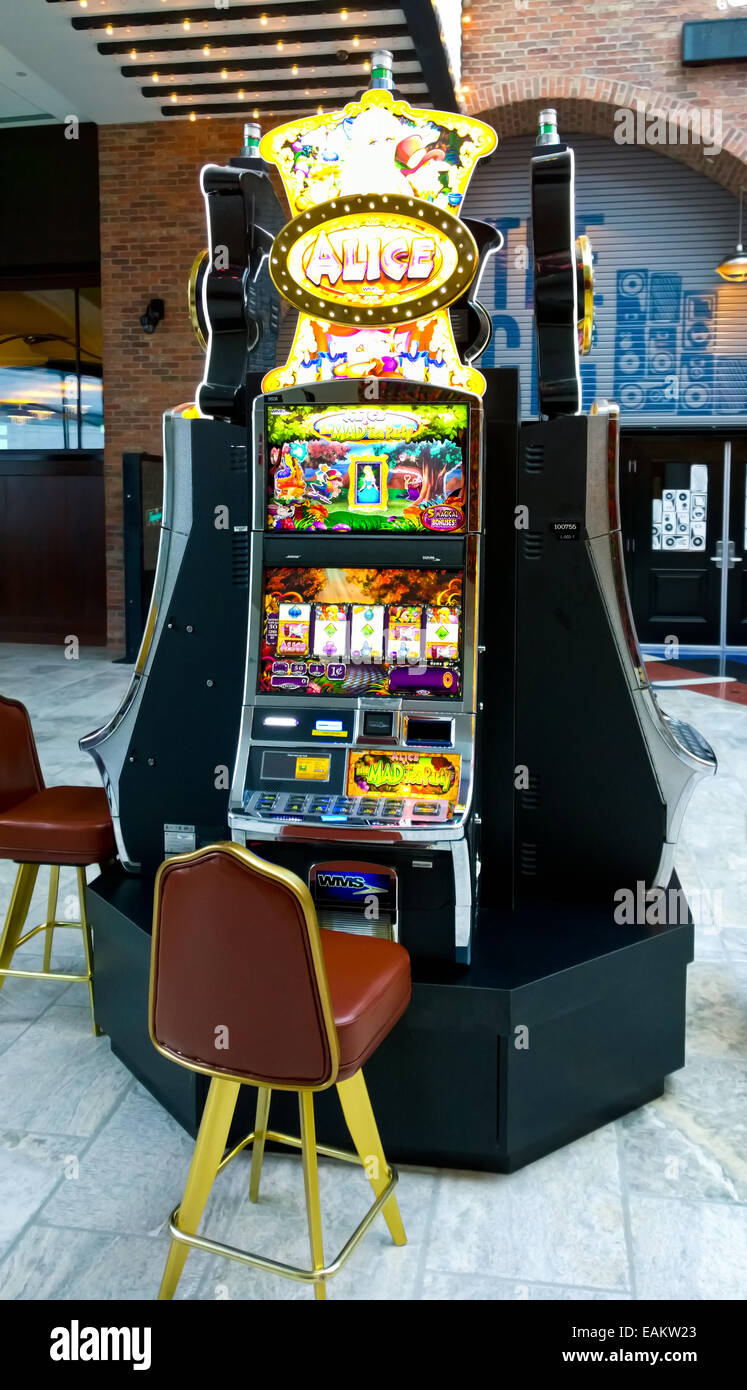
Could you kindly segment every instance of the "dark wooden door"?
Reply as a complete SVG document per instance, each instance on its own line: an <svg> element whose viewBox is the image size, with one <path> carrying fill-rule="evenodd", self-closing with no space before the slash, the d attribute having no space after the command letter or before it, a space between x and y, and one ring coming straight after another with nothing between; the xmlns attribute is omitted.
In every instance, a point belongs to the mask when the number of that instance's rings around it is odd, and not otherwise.
<svg viewBox="0 0 747 1390"><path fill-rule="evenodd" d="M719 645L721 572L714 560L722 536L723 518L724 441L717 436L660 431L623 432L621 442L620 482L627 577L639 642L662 644L674 636L681 645Z"/></svg>
<svg viewBox="0 0 747 1390"><path fill-rule="evenodd" d="M0 455L0 641L63 644L67 637L76 636L82 645L105 645L106 636L105 528L103 455L90 453L35 454L9 451Z"/></svg>

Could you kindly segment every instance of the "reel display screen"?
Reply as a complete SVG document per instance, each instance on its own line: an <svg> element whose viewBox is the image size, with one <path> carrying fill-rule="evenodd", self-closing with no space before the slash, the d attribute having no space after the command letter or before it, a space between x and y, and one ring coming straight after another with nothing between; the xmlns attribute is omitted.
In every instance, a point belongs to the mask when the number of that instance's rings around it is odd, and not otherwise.
<svg viewBox="0 0 747 1390"><path fill-rule="evenodd" d="M267 529L334 533L361 532L461 534L465 529L466 475L468 408L465 403L419 404L354 406L267 405L265 426L268 451Z"/></svg>
<svg viewBox="0 0 747 1390"><path fill-rule="evenodd" d="M264 571L258 690L263 693L302 692L319 695L400 697L439 700L460 698L462 683L462 571L388 568L270 568Z"/></svg>

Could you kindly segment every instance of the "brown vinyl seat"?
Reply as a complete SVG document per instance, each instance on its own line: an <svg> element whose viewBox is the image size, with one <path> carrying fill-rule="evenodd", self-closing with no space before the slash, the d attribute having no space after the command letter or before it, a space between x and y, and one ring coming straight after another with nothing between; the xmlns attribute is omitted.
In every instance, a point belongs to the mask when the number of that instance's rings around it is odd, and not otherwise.
<svg viewBox="0 0 747 1390"><path fill-rule="evenodd" d="M0 943L0 989L7 976L78 981L88 983L93 1015L92 959L91 936L85 908L85 866L104 863L115 855L114 834L106 796L102 788L71 786L45 787L28 712L22 703L0 696L0 859L11 859L19 865ZM82 930L86 959L86 974L66 974L50 971L53 936L57 927L76 927ZM60 866L75 866L81 915L78 922L56 920ZM46 922L22 935L40 864L51 868ZM18 947L42 931L46 933L42 971L12 969L10 963Z"/></svg>
<svg viewBox="0 0 747 1390"><path fill-rule="evenodd" d="M309 890L297 876L233 844L220 844L168 860L158 872L155 891L150 1006L150 1033L157 1050L184 1066L211 1075L212 1080L181 1206L171 1215L172 1241L159 1297L172 1298L190 1247L194 1246L314 1285L316 1297L326 1297L326 1282L338 1269L381 1209L397 1245L406 1241L393 1189L397 1175L386 1163L361 1068L406 1010L412 992L408 952L393 942L320 929ZM312 1262L310 1271L235 1249L195 1234L216 1173L248 1145L252 1145L250 1200L257 1201L264 1144L267 1138L302 1149ZM316 1158L318 1152L365 1164L376 1201L337 1259L324 1265ZM335 1085L358 1157L315 1144L313 1093ZM224 1159L223 1155L241 1084L253 1084L258 1090L255 1129ZM267 1129L272 1088L299 1092L301 1139Z"/></svg>

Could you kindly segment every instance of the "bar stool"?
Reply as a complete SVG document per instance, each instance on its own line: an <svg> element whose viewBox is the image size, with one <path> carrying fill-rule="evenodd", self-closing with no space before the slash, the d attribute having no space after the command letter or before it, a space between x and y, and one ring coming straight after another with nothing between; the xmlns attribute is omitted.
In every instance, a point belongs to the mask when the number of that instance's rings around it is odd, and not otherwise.
<svg viewBox="0 0 747 1390"><path fill-rule="evenodd" d="M182 1201L170 1218L171 1243L158 1298L172 1299L191 1247L222 1255L259 1269L313 1285L316 1299L326 1298L326 1281L339 1271L380 1211L397 1246L407 1240L394 1193L397 1173L387 1165L361 1068L405 1011L412 993L408 952L395 943L320 929L311 896L302 879L234 844L223 843L171 858L159 868L155 889L149 1016L151 1038L158 1051L181 1065L212 1078ZM196 1234L216 1174L248 1146L253 1146L249 1198L257 1202L265 1141L269 1140L301 1149L312 1267L306 1270ZM325 1265L317 1169L317 1153L364 1165L376 1199L337 1257ZM356 1155L315 1143L314 1094L335 1084ZM267 1128L272 1089L298 1092L301 1138ZM255 1130L223 1157L241 1085L257 1087Z"/></svg>
<svg viewBox="0 0 747 1390"><path fill-rule="evenodd" d="M91 934L85 908L85 866L95 863L102 865L115 855L114 832L104 789L78 786L45 787L28 711L22 703L0 696L0 859L11 859L19 865L0 941L0 990L7 976L88 983L94 1034L99 1034L93 1011L92 953ZM80 975L49 970L55 928L78 928L82 931L87 971ZM81 917L78 922L56 920L60 866L75 866ZM40 865L50 866L46 921L22 935ZM16 949L42 931L46 934L42 970L26 970L9 968Z"/></svg>

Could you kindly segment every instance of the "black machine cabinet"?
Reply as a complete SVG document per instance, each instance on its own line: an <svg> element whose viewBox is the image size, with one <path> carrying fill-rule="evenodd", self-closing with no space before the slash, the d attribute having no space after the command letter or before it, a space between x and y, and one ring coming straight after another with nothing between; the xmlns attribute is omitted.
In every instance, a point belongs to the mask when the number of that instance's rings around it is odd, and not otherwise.
<svg viewBox="0 0 747 1390"><path fill-rule="evenodd" d="M250 488L245 430L229 423L187 418L175 411L166 417L164 500L161 540L150 610L132 681L119 709L104 727L81 740L81 747L93 755L107 788L120 858L130 871L159 864L166 854L227 837L228 785L238 736L245 651L249 555Z"/></svg>
<svg viewBox="0 0 747 1390"><path fill-rule="evenodd" d="M520 433L517 533L516 735L516 901L611 902L619 889L666 887L672 875L675 844L689 796L698 777L715 772L715 758L706 741L686 723L666 718L649 683L632 624L623 562L618 503L617 418L602 408L598 413L523 424Z"/></svg>

